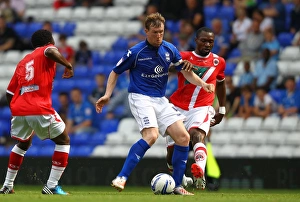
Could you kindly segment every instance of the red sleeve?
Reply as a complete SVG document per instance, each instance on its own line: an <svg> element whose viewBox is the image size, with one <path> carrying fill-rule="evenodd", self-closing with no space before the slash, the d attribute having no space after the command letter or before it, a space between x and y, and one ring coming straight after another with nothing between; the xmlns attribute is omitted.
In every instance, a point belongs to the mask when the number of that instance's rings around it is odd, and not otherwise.
<svg viewBox="0 0 300 202"><path fill-rule="evenodd" d="M226 64L224 58L220 57L219 60L220 58L220 62L218 66L220 69L218 74L216 78L217 78L217 81L221 81L225 79L225 70Z"/></svg>
<svg viewBox="0 0 300 202"><path fill-rule="evenodd" d="M7 88L7 93L14 95L17 89L18 85L17 73L15 72L11 80L10 81L10 82Z"/></svg>

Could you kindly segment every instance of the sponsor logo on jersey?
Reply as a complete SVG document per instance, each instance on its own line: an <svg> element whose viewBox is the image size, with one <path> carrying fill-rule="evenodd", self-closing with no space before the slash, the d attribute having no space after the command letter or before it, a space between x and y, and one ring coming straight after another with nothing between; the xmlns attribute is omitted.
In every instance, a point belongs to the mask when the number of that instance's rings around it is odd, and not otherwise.
<svg viewBox="0 0 300 202"><path fill-rule="evenodd" d="M214 66L217 66L219 63L219 59L215 58L213 61Z"/></svg>
<svg viewBox="0 0 300 202"><path fill-rule="evenodd" d="M154 68L154 72L157 74L148 74L142 73L141 76L147 78L159 78L164 76L168 76L168 72L164 73L164 67L163 67L159 65L158 65Z"/></svg>
<svg viewBox="0 0 300 202"><path fill-rule="evenodd" d="M166 51L165 56L167 61L169 62L170 60L170 54L167 52Z"/></svg>
<svg viewBox="0 0 300 202"><path fill-rule="evenodd" d="M150 57L146 57L148 58L139 58L138 61L142 61L151 60L153 58Z"/></svg>

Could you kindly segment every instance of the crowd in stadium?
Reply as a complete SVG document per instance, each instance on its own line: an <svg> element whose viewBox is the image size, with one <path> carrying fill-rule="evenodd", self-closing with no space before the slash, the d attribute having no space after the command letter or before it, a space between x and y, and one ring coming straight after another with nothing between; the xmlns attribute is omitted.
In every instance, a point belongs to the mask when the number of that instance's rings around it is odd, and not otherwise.
<svg viewBox="0 0 300 202"><path fill-rule="evenodd" d="M166 25L165 40L172 42L180 51L195 50L194 37L195 31L202 26L210 27L215 32L215 40L214 47L212 52L226 59L227 113L227 118L236 116L246 118L253 116L257 116L265 118L269 116L299 116L300 102L300 82L299 75L281 75L277 65L283 49L290 46L300 47L300 0L231 0L202 0L149 0L144 8L144 12L130 20L143 22L145 15L155 12L160 12L167 20ZM76 25L72 33L60 28L58 22L50 21L38 22L38 27L52 31L57 46L60 51L75 67L75 73L74 80L78 82L71 90L63 87L65 81L58 81L54 86L53 98L57 101L52 104L67 122L67 126L71 134L86 132L110 132L116 129L120 119L131 116L128 108L126 87L127 89L128 79L125 75L120 79L109 106L107 106L102 114L96 114L93 106L96 100L104 94L107 75L118 60L98 51L92 50L84 39L75 47L68 44L68 38L75 35ZM31 50L30 40L30 29L25 33L18 29L20 24L34 24L38 21L34 17L26 15L26 0L0 0L0 52L6 52L12 50ZM97 6L108 7L115 6L114 0L55 0L53 4L53 9L58 10L64 7L92 7ZM127 37L120 37L112 46L111 51L125 53L126 49L146 38L142 29L137 33ZM176 74L171 73L167 93L168 97L177 88ZM0 122L2 130L0 136L9 136L9 129L6 125L7 117L2 117ZM1 112L8 111L4 97L1 101ZM79 83L83 77L89 80L89 85L84 90L85 83ZM104 62L106 70L94 70L103 66ZM63 72L58 65L58 76ZM76 111L75 105L81 105L80 110Z"/></svg>

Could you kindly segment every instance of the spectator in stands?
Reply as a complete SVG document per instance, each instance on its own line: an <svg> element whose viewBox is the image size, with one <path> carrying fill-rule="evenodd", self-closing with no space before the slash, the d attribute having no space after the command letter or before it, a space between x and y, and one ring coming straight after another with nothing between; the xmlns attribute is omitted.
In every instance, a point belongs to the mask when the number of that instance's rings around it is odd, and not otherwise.
<svg viewBox="0 0 300 202"><path fill-rule="evenodd" d="M90 68L93 66L92 53L92 52L89 48L87 42L83 40L82 39L79 43L79 49L76 51L75 56L75 61L76 65L82 65L86 66Z"/></svg>
<svg viewBox="0 0 300 202"><path fill-rule="evenodd" d="M268 90L276 88L277 75L278 75L277 61L276 60L271 58L271 54L269 49L264 49L262 52L262 58L256 62L254 72L253 71L254 76L254 80L253 85L255 90L258 87L262 87Z"/></svg>
<svg viewBox="0 0 300 202"><path fill-rule="evenodd" d="M272 18L274 22L274 26L276 35L281 32L284 32L286 27L285 25L286 21L286 10L284 4L279 0L270 0L265 2L261 4L260 3L259 10L260 8L266 17L270 17Z"/></svg>
<svg viewBox="0 0 300 202"><path fill-rule="evenodd" d="M113 4L113 0L94 0L93 6L98 6L107 7L115 5Z"/></svg>
<svg viewBox="0 0 300 202"><path fill-rule="evenodd" d="M274 29L274 25L273 20L272 18L264 16L264 13L259 9L255 9L252 14L252 20L258 20L256 21L260 22L260 31L263 32L267 30L268 29Z"/></svg>
<svg viewBox="0 0 300 202"><path fill-rule="evenodd" d="M248 16L251 16L253 12L253 11L256 7L257 5L257 1L255 0L233 0L233 4L235 8L236 9L241 8L245 9Z"/></svg>
<svg viewBox="0 0 300 202"><path fill-rule="evenodd" d="M220 19L216 18L212 20L212 29L215 35L215 39L214 44L212 51L214 53L226 59L227 54L229 49L229 35L223 32L222 22Z"/></svg>
<svg viewBox="0 0 300 202"><path fill-rule="evenodd" d="M292 45L295 46L300 46L300 30L297 32L296 33L292 41Z"/></svg>
<svg viewBox="0 0 300 202"><path fill-rule="evenodd" d="M0 14L4 16L5 18L7 23L15 23L19 21L21 21L21 20L18 15L14 7L12 6L11 1L12 0L3 0L1 1L0 2Z"/></svg>
<svg viewBox="0 0 300 202"><path fill-rule="evenodd" d="M74 5L74 0L55 0L53 3L53 8L57 10L64 7L70 7Z"/></svg>
<svg viewBox="0 0 300 202"><path fill-rule="evenodd" d="M59 33L54 32L53 29L52 23L49 21L44 21L43 24L42 29L44 29L50 31L52 33L54 41L56 46L59 46Z"/></svg>
<svg viewBox="0 0 300 202"><path fill-rule="evenodd" d="M22 21L23 18L25 13L26 7L25 0L9 0L9 5L14 11L16 15L18 20ZM2 8L2 7L3 2L0 7ZM5 4L5 0L3 1Z"/></svg>
<svg viewBox="0 0 300 202"><path fill-rule="evenodd" d="M290 14L291 21L290 24L290 32L293 33L297 33L295 32L300 31L300 25L299 21L300 17L300 0L293 0L294 6L294 7Z"/></svg>
<svg viewBox="0 0 300 202"><path fill-rule="evenodd" d="M241 96L239 108L238 113L238 117L242 117L242 118L246 119L253 115L254 105L254 98L255 96L253 92L251 87L249 86L243 86L245 87L241 88Z"/></svg>
<svg viewBox="0 0 300 202"><path fill-rule="evenodd" d="M97 73L95 77L96 87L89 96L88 98L91 103L94 104L95 104L99 97L102 97L105 93L106 77L106 75L101 73L98 74Z"/></svg>
<svg viewBox="0 0 300 202"><path fill-rule="evenodd" d="M141 15L137 16L137 19L142 23L140 24L144 24L144 21L147 15L158 12L159 10L158 2L153 1L155 2L150 1L147 5L146 4L145 10ZM129 48L133 46L137 43L146 39L146 34L144 30L144 28L141 28L138 33L131 36L128 39L129 43L128 41Z"/></svg>
<svg viewBox="0 0 300 202"><path fill-rule="evenodd" d="M120 119L128 117L133 117L130 108L128 99L127 99L129 94L127 88L129 84L129 71L126 71L126 73L119 76L112 98L111 98L109 103L107 106L107 110L106 119ZM121 108L120 113L116 114L115 111L119 106Z"/></svg>
<svg viewBox="0 0 300 202"><path fill-rule="evenodd" d="M181 0L150 0L150 2L154 2L155 3L159 6L159 10L166 19L167 20L172 20L177 21L181 19L181 15L182 11L186 8L186 4L185 1Z"/></svg>
<svg viewBox="0 0 300 202"><path fill-rule="evenodd" d="M251 86L253 84L254 78L253 72L251 70L251 65L249 60L246 60L243 62L244 72L240 75L239 80L238 87L242 88L244 86L249 85Z"/></svg>
<svg viewBox="0 0 300 202"><path fill-rule="evenodd" d="M268 29L264 31L264 43L262 45L262 49L269 49L270 51L270 55L272 59L278 60L279 58L280 45L279 41L278 41L276 36L272 29Z"/></svg>
<svg viewBox="0 0 300 202"><path fill-rule="evenodd" d="M236 21L235 19L232 25L232 35L230 41L231 45L231 49L232 49L238 46L239 43L243 41L247 38L247 35L252 23L251 19L246 15L246 10L243 8L237 8L236 11Z"/></svg>
<svg viewBox="0 0 300 202"><path fill-rule="evenodd" d="M261 45L264 41L264 36L262 32L260 32L259 26L260 26L259 22L255 20L251 22L253 23L252 24L250 30L248 31L246 39L241 42L240 42L238 47L241 52L242 58L247 59L255 59L259 57L259 54L261 50Z"/></svg>
<svg viewBox="0 0 300 202"><path fill-rule="evenodd" d="M70 93L71 103L68 109L67 126L67 131L71 134L75 134L90 133L95 132L95 130L92 126L93 114L93 110L94 112L93 106L89 101L85 100L80 89L78 88L73 88Z"/></svg>
<svg viewBox="0 0 300 202"><path fill-rule="evenodd" d="M58 49L65 58L73 65L74 65L75 61L75 53L73 47L72 48L69 44L68 46L67 40L67 36L64 34L60 34L59 39L59 44L57 45Z"/></svg>
<svg viewBox="0 0 300 202"><path fill-rule="evenodd" d="M239 107L241 97L241 93L240 88L234 85L233 81L232 76L227 75L225 78L226 90L226 117L229 118L233 116L237 115Z"/></svg>
<svg viewBox="0 0 300 202"><path fill-rule="evenodd" d="M0 52L6 51L9 50L23 50L24 45L22 41L18 36L15 31L11 28L7 26L6 21L7 20L3 17L5 16L0 16Z"/></svg>
<svg viewBox="0 0 300 202"><path fill-rule="evenodd" d="M58 99L59 101L59 107L57 111L60 116L65 123L66 123L68 114L69 102L70 102L69 99L69 94L66 92L60 92L59 95Z"/></svg>
<svg viewBox="0 0 300 202"><path fill-rule="evenodd" d="M296 86L295 77L291 76L289 77L287 77L284 83L286 92L279 102L278 113L281 117L294 116L298 116L300 111L300 91L296 89Z"/></svg>
<svg viewBox="0 0 300 202"><path fill-rule="evenodd" d="M194 50L195 46L195 40L194 42L195 36L195 30L191 23L187 21L181 20L180 24L179 31L178 35L173 37L173 41L176 45L179 51L187 51Z"/></svg>
<svg viewBox="0 0 300 202"><path fill-rule="evenodd" d="M204 22L203 7L203 1L193 0L185 0L186 7L182 10L181 19L187 21L191 23L195 30L199 29L200 27L204 26Z"/></svg>
<svg viewBox="0 0 300 202"><path fill-rule="evenodd" d="M262 87L258 87L260 88L257 88L255 92L256 92L254 100L254 106L253 115L256 116L260 117L265 118L269 116L273 113L276 112L276 103L273 99L268 93L266 89Z"/></svg>
<svg viewBox="0 0 300 202"><path fill-rule="evenodd" d="M154 13L158 12L159 9L157 4L153 3L149 3L145 6L144 11L141 15L140 15L136 17L136 19L143 23L145 20L146 16L152 13Z"/></svg>

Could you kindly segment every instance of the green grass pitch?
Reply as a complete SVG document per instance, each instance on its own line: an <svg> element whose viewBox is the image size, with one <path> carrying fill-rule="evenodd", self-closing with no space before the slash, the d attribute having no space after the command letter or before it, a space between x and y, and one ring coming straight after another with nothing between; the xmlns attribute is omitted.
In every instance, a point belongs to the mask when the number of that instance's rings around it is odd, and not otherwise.
<svg viewBox="0 0 300 202"><path fill-rule="evenodd" d="M171 202L191 202L195 201L202 202L296 202L300 202L300 194L299 190L252 190L242 189L238 190L230 189L224 190L222 189L216 192L212 192L199 190L193 190L193 188L187 189L196 194L193 196L165 195L154 195L149 187L137 187L127 186L123 192L119 192L111 187L105 187L101 186L97 187L87 186L63 186L64 190L71 194L67 196L53 195L42 195L41 192L42 186L25 186L15 185L15 194L5 195L0 195L0 202L74 202L90 202L88 201L97 202L154 202L158 201Z"/></svg>

